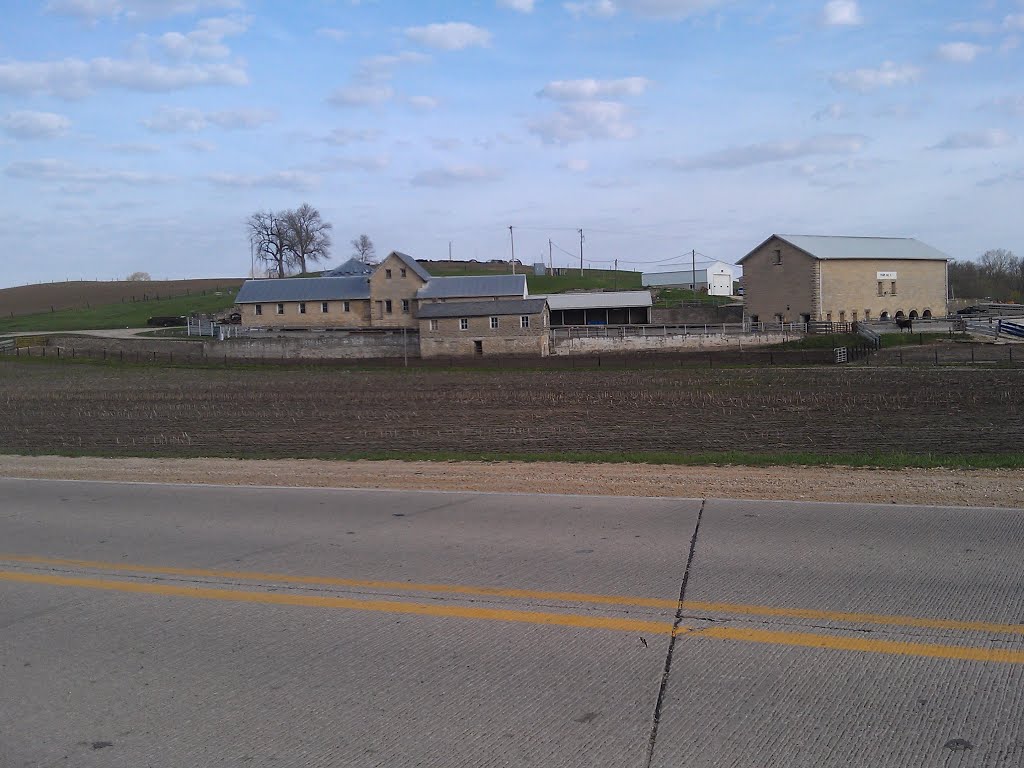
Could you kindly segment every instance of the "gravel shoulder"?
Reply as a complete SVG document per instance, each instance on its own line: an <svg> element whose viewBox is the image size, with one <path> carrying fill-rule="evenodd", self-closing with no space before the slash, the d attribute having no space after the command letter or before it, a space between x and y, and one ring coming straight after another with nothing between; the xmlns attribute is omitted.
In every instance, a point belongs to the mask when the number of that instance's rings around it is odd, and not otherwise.
<svg viewBox="0 0 1024 768"><path fill-rule="evenodd" d="M0 477L203 484L539 493L650 497L719 498L1024 508L1024 470L955 470L933 469L880 470L854 468L710 466L706 467L615 464L476 462L442 462L283 460L107 458L75 458L55 456L0 456Z"/></svg>

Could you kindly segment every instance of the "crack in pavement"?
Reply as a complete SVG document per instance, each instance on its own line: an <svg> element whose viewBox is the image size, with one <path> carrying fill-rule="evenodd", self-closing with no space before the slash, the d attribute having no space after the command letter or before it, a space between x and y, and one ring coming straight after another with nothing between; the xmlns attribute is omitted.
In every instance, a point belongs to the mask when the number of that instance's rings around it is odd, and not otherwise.
<svg viewBox="0 0 1024 768"><path fill-rule="evenodd" d="M678 601L678 606L675 614L672 633L670 638L662 677L653 718L651 733L649 739L645 764L646 768L650 768L652 764L659 725L670 673L675 645L678 635L678 630L683 618L683 606L685 599L685 594L697 543L698 535L707 500L705 497L701 502L690 543L689 551L683 576Z"/></svg>

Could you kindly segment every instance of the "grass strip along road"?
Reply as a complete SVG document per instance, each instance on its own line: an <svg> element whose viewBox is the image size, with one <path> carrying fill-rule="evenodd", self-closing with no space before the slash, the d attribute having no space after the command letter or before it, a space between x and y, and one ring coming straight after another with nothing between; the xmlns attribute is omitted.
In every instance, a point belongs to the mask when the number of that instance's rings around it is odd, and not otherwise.
<svg viewBox="0 0 1024 768"><path fill-rule="evenodd" d="M590 607L596 605L690 611L730 615L822 620L856 625L867 624L1018 635L1024 634L1024 625L901 616L695 601L676 601L654 598L443 584L421 584L404 582L126 564L20 555L0 555L0 562L24 566L49 566L49 571L0 570L0 581L135 594L325 609L335 609L567 627L657 635L709 638L730 641L867 653L966 660L997 663L1024 664L1024 651L1000 648L886 640L815 632L765 630L747 627L726 626L709 616L685 616L699 626L674 626L671 618L655 620L596 615ZM435 597L432 602L373 598L373 594L358 598L275 591L274 583L444 595L465 601L482 596L571 603L569 612L540 611L447 604ZM216 586L186 586L141 580L149 578L215 579ZM240 589L232 582L264 582L259 590ZM136 579L100 578L111 575ZM835 632L851 628L834 627ZM701 624L712 619L714 625Z"/></svg>

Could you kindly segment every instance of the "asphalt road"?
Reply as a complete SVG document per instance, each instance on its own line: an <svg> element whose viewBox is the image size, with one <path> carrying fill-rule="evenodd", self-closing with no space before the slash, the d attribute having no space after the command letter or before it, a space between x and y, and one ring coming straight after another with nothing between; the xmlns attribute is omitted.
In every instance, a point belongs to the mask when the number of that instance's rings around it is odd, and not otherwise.
<svg viewBox="0 0 1024 768"><path fill-rule="evenodd" d="M0 766L851 766L1021 766L1024 762L1024 576L1020 567L1024 511L772 502L140 485L0 479Z"/></svg>

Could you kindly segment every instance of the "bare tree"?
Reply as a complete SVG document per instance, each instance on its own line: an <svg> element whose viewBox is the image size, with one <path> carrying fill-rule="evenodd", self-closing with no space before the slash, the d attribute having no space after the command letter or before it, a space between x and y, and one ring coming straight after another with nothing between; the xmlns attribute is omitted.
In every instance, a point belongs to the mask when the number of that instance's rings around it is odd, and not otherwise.
<svg viewBox="0 0 1024 768"><path fill-rule="evenodd" d="M287 249L302 273L307 272L309 263L327 259L332 242L329 231L332 227L331 223L324 222L319 211L307 203L303 203L298 209L285 211L282 215L287 235Z"/></svg>
<svg viewBox="0 0 1024 768"><path fill-rule="evenodd" d="M251 245L258 260L267 266L269 270L276 271L279 278L283 278L294 262L294 256L289 247L289 232L283 215L270 211L252 213L247 223Z"/></svg>
<svg viewBox="0 0 1024 768"><path fill-rule="evenodd" d="M127 276L126 280L129 281L134 282L151 281L151 277L149 273L140 271L137 271Z"/></svg>
<svg viewBox="0 0 1024 768"><path fill-rule="evenodd" d="M367 264L376 264L376 254L375 247L371 239L366 234L362 234L350 242L353 248L353 256L359 260Z"/></svg>

